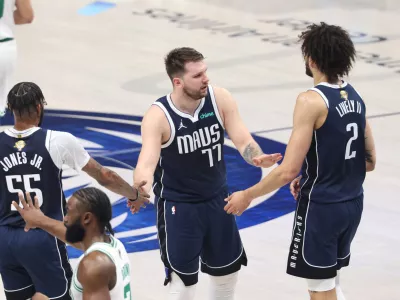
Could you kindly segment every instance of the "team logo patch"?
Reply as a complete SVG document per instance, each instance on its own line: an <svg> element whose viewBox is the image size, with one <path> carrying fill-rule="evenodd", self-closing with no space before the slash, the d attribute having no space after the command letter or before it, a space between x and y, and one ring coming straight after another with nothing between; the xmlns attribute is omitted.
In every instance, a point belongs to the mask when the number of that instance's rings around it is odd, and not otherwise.
<svg viewBox="0 0 400 300"><path fill-rule="evenodd" d="M26 145L25 141L21 140L20 140L16 142L14 148L17 148L20 152Z"/></svg>
<svg viewBox="0 0 400 300"><path fill-rule="evenodd" d="M131 183L141 147L140 127L142 118L141 116L57 110L46 110L42 128L69 132L77 137L87 150L97 161L113 170L122 176L127 182ZM156 228L156 209L153 205L149 205L133 216L126 207L126 199L116 194L103 189L111 199L113 206L113 218L111 224L115 232L115 236L122 241L128 252L135 252L159 249ZM289 213L295 210L295 202L286 186L266 196L254 200L251 206L241 216L236 218L239 229L250 227L269 221ZM229 193L244 189L256 183L268 173L271 169L260 169L247 164L232 144L227 138L224 148L224 157L226 162ZM67 199L78 189L89 186L101 187L95 181L84 172L78 173L70 169L65 169L63 173L63 187ZM263 137L253 136L261 147L271 153L279 152L284 153L286 145ZM69 258L75 258L83 253L68 246ZM2 120L2 126L14 124L11 117L8 113ZM21 143L17 145L22 149L25 145ZM173 208L171 214L177 213Z"/></svg>

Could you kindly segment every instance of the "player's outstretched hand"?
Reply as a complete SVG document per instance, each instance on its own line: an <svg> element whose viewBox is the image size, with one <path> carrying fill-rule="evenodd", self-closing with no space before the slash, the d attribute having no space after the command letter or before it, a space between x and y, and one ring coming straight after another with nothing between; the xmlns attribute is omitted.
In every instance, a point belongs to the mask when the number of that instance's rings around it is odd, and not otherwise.
<svg viewBox="0 0 400 300"><path fill-rule="evenodd" d="M228 202L224 208L225 211L229 214L233 214L239 216L245 211L250 204L251 200L246 197L246 195L244 191L239 191L232 194L224 200Z"/></svg>
<svg viewBox="0 0 400 300"><path fill-rule="evenodd" d="M138 198L135 200L129 200L128 198L127 205L130 209L132 214L138 213L139 212L141 208L145 208L148 203L150 202L149 197L150 199L150 195L144 190L144 186L148 183L146 181L142 181L136 186L135 187L138 191Z"/></svg>
<svg viewBox="0 0 400 300"><path fill-rule="evenodd" d="M282 155L280 153L276 153L272 154L263 154L252 159L255 166L264 168L268 168L270 167L282 159Z"/></svg>
<svg viewBox="0 0 400 300"><path fill-rule="evenodd" d="M39 202L36 196L34 198L34 205L29 192L26 192L26 200L28 201L25 201L23 193L18 193L19 198L19 202L22 204L22 208L14 201L13 200L12 204L17 210L25 221L26 222L25 229L24 229L26 232L34 228L39 227L40 222L42 217L44 217L44 215L39 206Z"/></svg>
<svg viewBox="0 0 400 300"><path fill-rule="evenodd" d="M300 175L291 182L290 187L290 191L296 201L298 199L298 195L300 190L300 181L302 177L301 175Z"/></svg>

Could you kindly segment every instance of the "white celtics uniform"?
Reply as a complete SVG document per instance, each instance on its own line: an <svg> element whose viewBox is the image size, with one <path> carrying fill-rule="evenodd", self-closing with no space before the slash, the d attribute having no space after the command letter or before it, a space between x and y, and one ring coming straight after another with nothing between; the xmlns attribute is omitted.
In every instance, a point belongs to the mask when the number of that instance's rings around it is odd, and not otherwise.
<svg viewBox="0 0 400 300"><path fill-rule="evenodd" d="M107 255L114 263L116 268L117 276L116 283L114 287L110 292L111 300L131 300L130 275L130 261L128 255L124 246L119 240L111 236L111 243L94 243L83 255L79 257L77 266L74 272L70 292L71 290L71 296L73 300L83 300L83 289L77 278L79 264L83 257L94 251L98 251L103 253Z"/></svg>
<svg viewBox="0 0 400 300"><path fill-rule="evenodd" d="M6 106L7 97L8 93L11 88L11 80L16 63L17 55L17 51L16 44L14 40L14 27L15 25L14 18L15 0L0 0L0 118L3 114Z"/></svg>

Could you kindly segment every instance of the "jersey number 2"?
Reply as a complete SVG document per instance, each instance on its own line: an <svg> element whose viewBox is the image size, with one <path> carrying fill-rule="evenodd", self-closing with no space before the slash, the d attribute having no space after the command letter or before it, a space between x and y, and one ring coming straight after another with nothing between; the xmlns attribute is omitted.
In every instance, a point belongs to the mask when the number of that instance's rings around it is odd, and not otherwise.
<svg viewBox="0 0 400 300"><path fill-rule="evenodd" d="M351 146L352 142L358 138L358 127L357 123L348 123L346 129L349 133L351 131L353 132L353 136L349 139L346 145L345 159L351 159L356 157L356 151L351 151Z"/></svg>
<svg viewBox="0 0 400 300"><path fill-rule="evenodd" d="M31 187L31 179L34 181L40 181L40 174L30 174L26 175L12 175L6 176L6 180L8 191L11 193L20 193L24 194L24 191L14 188L14 181L17 182L23 182L24 188L26 192L33 192L35 193L38 200L39 206L42 206L43 202L43 195L41 190L40 189L36 189ZM16 211L15 207L11 204L11 209L12 211ZM15 200L19 202L18 199L18 195ZM21 206L22 208L22 204L18 204Z"/></svg>

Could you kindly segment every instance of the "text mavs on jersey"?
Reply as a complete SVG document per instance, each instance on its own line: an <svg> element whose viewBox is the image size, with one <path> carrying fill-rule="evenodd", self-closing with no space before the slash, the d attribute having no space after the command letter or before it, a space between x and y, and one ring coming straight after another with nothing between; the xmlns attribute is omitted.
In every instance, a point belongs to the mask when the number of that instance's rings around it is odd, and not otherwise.
<svg viewBox="0 0 400 300"><path fill-rule="evenodd" d="M141 146L140 126L142 117L126 115L86 112L51 110L46 110L43 127L54 130L70 132L78 138L93 157L101 163L117 172L128 182L132 182L132 172L136 165ZM159 249L156 233L156 212L153 205L149 205L138 214L132 215L128 210L125 203L125 199L104 189L109 196L113 204L113 216L112 225L118 238L123 242L128 252L134 252ZM271 194L255 200L250 207L242 216L237 218L237 223L240 229L256 225L279 217L295 210L295 202L286 187ZM257 182L270 171L251 166L244 161L229 139L225 139L224 156L226 163L228 181L230 192L244 189ZM67 199L75 190L88 186L98 186L96 182L85 173L78 174L70 169L65 169L63 173L63 187ZM255 138L262 148L269 153L279 152L284 153L285 145L275 141L256 136ZM13 125L12 116L8 113L2 120L2 126ZM78 257L80 252L70 247L69 252L71 258Z"/></svg>

